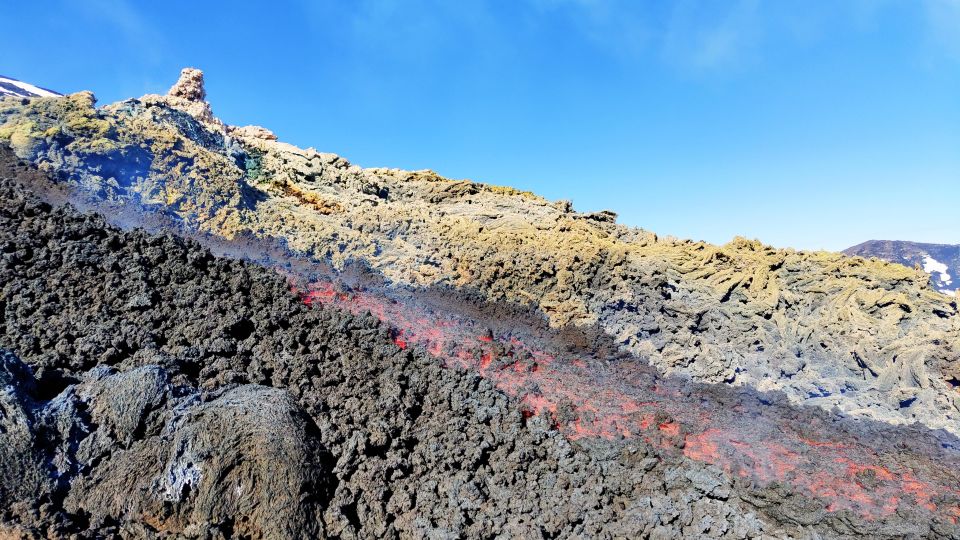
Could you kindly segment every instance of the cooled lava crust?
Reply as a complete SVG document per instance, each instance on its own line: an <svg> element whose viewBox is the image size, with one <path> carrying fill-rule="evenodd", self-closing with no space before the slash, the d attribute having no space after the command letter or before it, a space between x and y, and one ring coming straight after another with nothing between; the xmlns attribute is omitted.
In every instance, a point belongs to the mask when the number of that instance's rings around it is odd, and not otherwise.
<svg viewBox="0 0 960 540"><path fill-rule="evenodd" d="M636 358L603 356L603 347L583 347L584 334L551 331L512 306L482 305L465 292L398 289L361 273L346 275L264 254L274 267L217 256L195 239L115 228L104 217L60 204L70 193L2 148L0 161L0 346L5 349L0 362L0 534L26 538L181 537L548 537L958 537L957 440L946 433L845 418L815 408L791 406L782 396L664 377Z"/></svg>

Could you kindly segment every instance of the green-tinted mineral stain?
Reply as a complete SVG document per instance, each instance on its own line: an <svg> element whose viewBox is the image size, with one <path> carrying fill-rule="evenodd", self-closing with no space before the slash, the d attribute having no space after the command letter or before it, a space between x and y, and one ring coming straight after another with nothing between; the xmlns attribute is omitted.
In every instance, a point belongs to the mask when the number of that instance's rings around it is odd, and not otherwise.
<svg viewBox="0 0 960 540"><path fill-rule="evenodd" d="M260 182L265 180L262 163L263 155L261 152L255 150L251 150L246 153L244 160L244 169L247 179L253 182Z"/></svg>

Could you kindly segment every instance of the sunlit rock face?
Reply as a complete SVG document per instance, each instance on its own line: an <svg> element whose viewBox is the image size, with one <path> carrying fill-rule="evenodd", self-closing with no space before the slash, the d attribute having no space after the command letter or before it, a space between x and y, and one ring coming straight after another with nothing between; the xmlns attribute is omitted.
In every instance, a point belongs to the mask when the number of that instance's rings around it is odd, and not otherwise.
<svg viewBox="0 0 960 540"><path fill-rule="evenodd" d="M170 89L166 94L171 97L180 98L190 101L204 101L206 98L206 93L204 85L204 76L202 71L194 68L184 68L181 72L180 78Z"/></svg>
<svg viewBox="0 0 960 540"><path fill-rule="evenodd" d="M930 276L931 285L936 289L949 296L954 296L960 288L960 245L934 244L903 241L886 241L872 240L844 250L846 254L865 257L874 257L891 262L921 269Z"/></svg>

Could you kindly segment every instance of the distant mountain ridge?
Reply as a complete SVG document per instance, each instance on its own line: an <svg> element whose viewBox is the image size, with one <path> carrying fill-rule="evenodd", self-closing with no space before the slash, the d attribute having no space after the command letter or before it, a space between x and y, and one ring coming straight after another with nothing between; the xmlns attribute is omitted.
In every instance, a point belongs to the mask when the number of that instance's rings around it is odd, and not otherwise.
<svg viewBox="0 0 960 540"><path fill-rule="evenodd" d="M38 86L1 75L0 76L0 97L16 96L19 97L47 97L60 96L61 94Z"/></svg>
<svg viewBox="0 0 960 540"><path fill-rule="evenodd" d="M845 254L850 255L877 258L911 267L918 266L931 276L931 284L939 291L953 296L960 287L960 245L922 243L906 241L871 240L844 250Z"/></svg>

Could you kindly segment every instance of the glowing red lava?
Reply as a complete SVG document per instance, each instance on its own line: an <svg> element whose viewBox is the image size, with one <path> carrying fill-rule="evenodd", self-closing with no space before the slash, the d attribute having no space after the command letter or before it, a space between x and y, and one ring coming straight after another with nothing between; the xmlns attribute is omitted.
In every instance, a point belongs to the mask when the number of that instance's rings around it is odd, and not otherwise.
<svg viewBox="0 0 960 540"><path fill-rule="evenodd" d="M494 336L472 321L450 314L440 315L376 294L364 292L338 292L331 283L317 282L301 293L304 303L336 307L356 314L369 312L392 328L397 347L420 346L448 366L472 370L493 382L503 392L520 400L524 416L546 415L567 438L639 438L663 450L717 466L731 477L740 477L762 487L778 481L808 496L823 499L828 511L851 510L870 520L889 515L906 506L940 514L954 521L960 516L960 488L955 461L907 449L883 454L860 442L857 436L825 422L811 424L810 416L798 420L780 412L750 405L748 398L734 406L718 402L714 397L689 390L689 385L650 375L650 369L635 361L606 362L588 358L563 359L532 347L514 335Z"/></svg>

